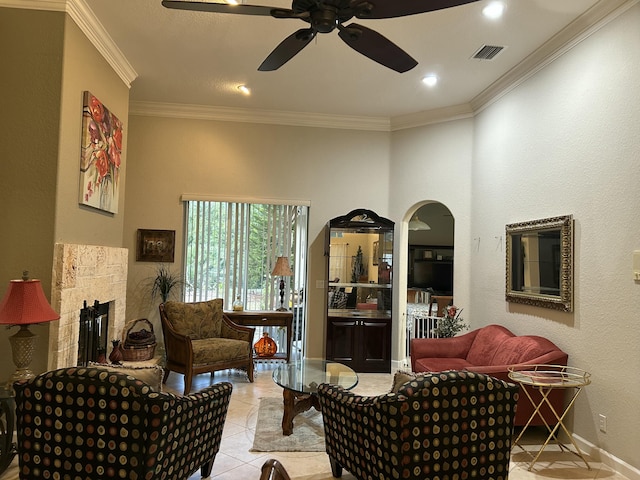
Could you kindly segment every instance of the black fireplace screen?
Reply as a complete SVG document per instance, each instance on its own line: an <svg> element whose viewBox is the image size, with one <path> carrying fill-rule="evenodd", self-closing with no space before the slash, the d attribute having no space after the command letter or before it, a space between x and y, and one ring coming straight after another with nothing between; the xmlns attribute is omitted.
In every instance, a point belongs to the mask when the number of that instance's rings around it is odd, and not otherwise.
<svg viewBox="0 0 640 480"><path fill-rule="evenodd" d="M78 354L78 366L86 366L90 362L106 363L106 355L108 328L108 320L109 303L100 303L95 299L93 306L88 306L85 300L84 307L80 312L80 322Z"/></svg>

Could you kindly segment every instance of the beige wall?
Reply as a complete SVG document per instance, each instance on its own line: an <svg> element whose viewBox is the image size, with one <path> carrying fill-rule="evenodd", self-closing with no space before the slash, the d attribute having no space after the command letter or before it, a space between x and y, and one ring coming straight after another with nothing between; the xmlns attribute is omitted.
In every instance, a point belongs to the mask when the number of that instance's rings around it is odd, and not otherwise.
<svg viewBox="0 0 640 480"><path fill-rule="evenodd" d="M0 223L2 231L0 235L0 294L4 296L9 280L20 278L23 270L29 270L31 277L41 279L45 293L50 299L55 217L55 202L59 116L61 99L62 55L64 28L64 15L59 13L0 8L0 56L3 64L0 76L0 170ZM15 368L9 354L0 356L0 381L7 379ZM0 349L10 353L8 337L16 332L16 327L9 330L0 328ZM48 325L32 327L34 333L41 335L39 346L47 346ZM41 371L46 369L46 354L37 358L32 367Z"/></svg>
<svg viewBox="0 0 640 480"><path fill-rule="evenodd" d="M82 91L90 90L127 123L128 89L65 13L0 7L0 57L3 61L0 89L3 93L0 99L0 193L2 234L0 238L0 294L4 295L10 279L19 278L23 269L28 269L33 278L41 278L46 296L50 299L54 242L86 243L120 247L122 242L124 183L126 168L126 154L123 164L123 187L121 191L120 213L114 216L81 207L78 203L80 136L82 113ZM47 369L48 325L32 327L33 332L41 336L32 367L37 373ZM1 355L0 360L0 379L7 378L15 368L9 355ZM8 339L15 331L2 328L0 332L0 348L10 352Z"/></svg>
<svg viewBox="0 0 640 480"><path fill-rule="evenodd" d="M465 132L461 121L397 132L392 139L392 163L402 165L391 185L392 218L422 197L439 200L449 206L455 218L455 303L465 309L464 318L475 328L498 322L518 334L534 334L549 338L569 354L569 364L591 372L592 380L569 415L573 431L589 445L596 446L639 470L640 416L636 403L640 397L640 384L625 374L640 363L640 327L637 320L640 309L640 284L632 279L632 251L640 249L640 189L640 50L629 45L640 46L640 3L592 35L476 116ZM575 220L575 312L567 313L509 303L504 301L505 279L505 224L542 218L573 213ZM471 148L472 160L465 165L462 154L450 162L451 174L448 179L438 178L438 187L429 181L433 158L447 158L446 152L455 149L454 138ZM598 414L607 416L607 434L598 430ZM424 187L410 172L423 168ZM456 205L458 194L467 199L468 205ZM450 187L448 193L440 189L442 182ZM469 265L461 274L461 264Z"/></svg>
<svg viewBox="0 0 640 480"><path fill-rule="evenodd" d="M56 212L55 242L97 245L118 247L122 245L125 205L124 201L128 162L127 155L128 129L129 89L89 41L69 16L65 16L64 60L63 67L62 100L60 118L59 168L57 173ZM124 123L123 154L121 158L119 200L119 212L114 214L79 205L79 176L83 91L89 91L99 99L113 113Z"/></svg>
<svg viewBox="0 0 640 480"><path fill-rule="evenodd" d="M640 382L628 381L620 372L640 364L640 327L637 320L640 309L640 283L634 282L632 274L632 252L640 247L640 189L640 82L640 10L640 3L586 39L477 117L473 171L472 237L482 237L482 248L472 256L472 279L483 280L485 287L472 291L473 317L483 324L499 321L518 333L538 334L550 338L568 353L570 364L591 372L593 381L578 400L572 416L574 433L640 469L640 414L637 404L640 393ZM567 314L504 302L504 253L485 241L504 234L504 224L572 213L575 219L575 312ZM607 416L607 433L599 432L598 414Z"/></svg>
<svg viewBox="0 0 640 480"><path fill-rule="evenodd" d="M180 199L182 194L196 194L227 197L310 201L308 297L309 303L308 356L321 357L324 351L324 289L316 287L316 282L325 280L324 235L323 228L328 220L359 207L367 207L386 217L389 192L388 175L389 133L230 123L137 116L131 116L130 121L129 159L124 246L131 250L127 315L131 318L144 317L151 319L159 330L157 302L150 302L146 280L153 275L156 264L135 261L135 241L137 229L176 229L176 262L172 267L178 270L181 261L183 226L183 207Z"/></svg>

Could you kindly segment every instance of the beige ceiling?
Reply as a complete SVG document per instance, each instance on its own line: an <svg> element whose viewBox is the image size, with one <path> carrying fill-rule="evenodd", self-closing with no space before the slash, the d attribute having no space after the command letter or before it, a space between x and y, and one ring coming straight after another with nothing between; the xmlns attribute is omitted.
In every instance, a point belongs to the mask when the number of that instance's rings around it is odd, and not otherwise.
<svg viewBox="0 0 640 480"><path fill-rule="evenodd" d="M356 21L379 32L404 49L418 61L418 66L404 74L395 73L357 53L341 41L336 32L321 34L299 54L276 72L258 72L257 67L276 45L291 33L308 25L300 20L230 14L192 12L165 9L158 0L84 0L137 74L131 88L131 100L134 105L144 102L275 112L289 112L370 118L401 119L436 111L465 111L478 108L554 55L569 42L574 41L626 1L622 0L505 0L507 7L503 20L486 20L480 12L489 0L435 12L394 19ZM470 58L484 44L507 47L494 59L487 62ZM441 77L438 86L430 89L421 84L421 77L432 72ZM290 8L291 4L283 0L256 0L250 3ZM235 87L244 83L253 90L250 96L242 96Z"/></svg>

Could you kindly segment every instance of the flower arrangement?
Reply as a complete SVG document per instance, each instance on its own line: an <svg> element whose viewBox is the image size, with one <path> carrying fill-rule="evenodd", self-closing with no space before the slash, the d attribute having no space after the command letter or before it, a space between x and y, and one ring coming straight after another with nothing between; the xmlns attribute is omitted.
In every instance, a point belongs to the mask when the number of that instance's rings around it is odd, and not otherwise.
<svg viewBox="0 0 640 480"><path fill-rule="evenodd" d="M463 319L460 315L463 309L459 309L454 305L450 305L443 309L443 317L438 319L437 323L437 327L432 330L432 333L439 338L448 338L453 337L460 332L469 328L467 324L465 324Z"/></svg>

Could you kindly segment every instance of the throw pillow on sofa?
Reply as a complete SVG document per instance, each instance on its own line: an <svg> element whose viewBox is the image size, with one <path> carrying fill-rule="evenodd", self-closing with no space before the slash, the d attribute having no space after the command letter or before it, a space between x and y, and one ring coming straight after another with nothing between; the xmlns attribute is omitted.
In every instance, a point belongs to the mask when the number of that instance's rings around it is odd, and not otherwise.
<svg viewBox="0 0 640 480"><path fill-rule="evenodd" d="M415 379L416 375L410 372L403 371L399 370L394 375L393 381L390 393L397 393L400 388L407 382Z"/></svg>
<svg viewBox="0 0 640 480"><path fill-rule="evenodd" d="M158 366L135 367L119 365L104 364L89 362L89 366L127 375L128 375L144 382L155 392L162 392L162 382L164 371L162 367Z"/></svg>

